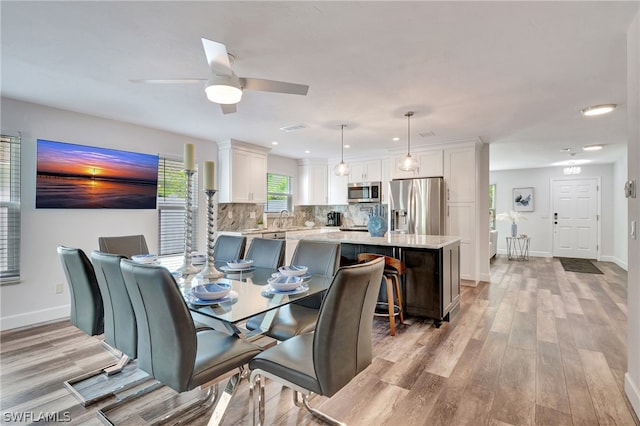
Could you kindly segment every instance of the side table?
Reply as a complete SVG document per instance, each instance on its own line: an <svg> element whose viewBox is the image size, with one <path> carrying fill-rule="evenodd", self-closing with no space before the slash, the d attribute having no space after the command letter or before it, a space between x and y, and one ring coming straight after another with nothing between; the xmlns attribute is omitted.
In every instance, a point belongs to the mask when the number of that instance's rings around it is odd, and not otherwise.
<svg viewBox="0 0 640 426"><path fill-rule="evenodd" d="M530 237L506 237L508 260L529 260L529 255Z"/></svg>

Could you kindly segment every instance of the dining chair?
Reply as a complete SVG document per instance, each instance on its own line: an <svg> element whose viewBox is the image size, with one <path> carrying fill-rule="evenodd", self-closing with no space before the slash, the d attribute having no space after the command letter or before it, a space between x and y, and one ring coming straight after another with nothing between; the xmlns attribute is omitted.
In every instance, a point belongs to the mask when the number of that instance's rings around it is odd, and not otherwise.
<svg viewBox="0 0 640 426"><path fill-rule="evenodd" d="M303 333L313 331L325 292L324 292L301 299L279 308L265 335L281 341ZM332 278L340 265L340 242L324 242L300 240L297 245L291 260L291 265L303 265L308 267L308 273L315 275L320 275ZM251 330L259 329L265 316L264 314L252 318L247 322L246 327Z"/></svg>
<svg viewBox="0 0 640 426"><path fill-rule="evenodd" d="M222 375L236 369L238 380L244 369L244 365L254 356L260 352L260 348L236 336L209 329L197 331L186 304L173 276L166 268L158 265L138 264L124 258L121 262L121 268L125 283L135 314L138 333L138 367L148 373L156 380L179 393L184 392L207 385L207 392L200 398L179 412L173 412L161 418L166 424L176 419L185 424L191 419L209 409L218 397L217 384L208 386L213 381ZM108 412L126 403L126 398L122 402L118 402L99 411L98 415L108 422ZM188 418L184 417L184 410L190 411Z"/></svg>
<svg viewBox="0 0 640 426"><path fill-rule="evenodd" d="M357 256L357 262L366 262L376 258L381 257L385 259L384 279L380 284L385 283L385 291L380 293L387 297L380 297L376 306L376 316L384 316L388 317L390 328L390 335L394 336L396 331L395 316L398 316L400 324L404 322L403 311L402 292L400 286L400 276L404 275L406 271L406 264L399 259L389 256L372 253L359 253Z"/></svg>
<svg viewBox="0 0 640 426"><path fill-rule="evenodd" d="M285 240L258 238L253 238L246 253L245 258L253 260L253 267L276 269L279 267L284 265L285 251Z"/></svg>
<svg viewBox="0 0 640 426"><path fill-rule="evenodd" d="M103 334L104 330L104 309L103 300L93 266L82 249L63 246L58 246L57 250L68 285L70 294L70 323L91 337ZM108 366L65 381L64 386L80 401L82 405L86 406L112 395L111 391L101 392L90 397L85 397L80 390L75 388L74 384L101 373L116 364L112 362Z"/></svg>
<svg viewBox="0 0 640 426"><path fill-rule="evenodd" d="M246 244L246 237L242 236L226 235L219 235L214 244L214 256L216 261L228 261L243 258Z"/></svg>
<svg viewBox="0 0 640 426"><path fill-rule="evenodd" d="M372 360L372 321L384 267L384 259L378 258L366 263L341 267L334 277L320 308L315 332L295 336L258 354L249 362L251 399L253 407L253 424L263 424L265 418L264 405L265 401L264 382L265 377L278 382L294 390L294 401L297 406L303 405L315 416L332 424L343 424L309 405L309 397L313 394L331 397L368 366Z"/></svg>
<svg viewBox="0 0 640 426"><path fill-rule="evenodd" d="M99 250L104 253L118 254L130 258L135 255L142 254L148 254L149 252L144 235L129 235L125 236L98 237L99 246Z"/></svg>

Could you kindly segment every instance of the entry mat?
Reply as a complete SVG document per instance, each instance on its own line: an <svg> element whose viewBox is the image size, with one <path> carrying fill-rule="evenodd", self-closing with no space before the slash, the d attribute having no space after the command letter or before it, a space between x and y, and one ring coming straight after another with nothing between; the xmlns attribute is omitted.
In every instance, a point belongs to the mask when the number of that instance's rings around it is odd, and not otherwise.
<svg viewBox="0 0 640 426"><path fill-rule="evenodd" d="M584 273L599 274L603 274L591 261L587 259L558 257L565 271L572 272Z"/></svg>

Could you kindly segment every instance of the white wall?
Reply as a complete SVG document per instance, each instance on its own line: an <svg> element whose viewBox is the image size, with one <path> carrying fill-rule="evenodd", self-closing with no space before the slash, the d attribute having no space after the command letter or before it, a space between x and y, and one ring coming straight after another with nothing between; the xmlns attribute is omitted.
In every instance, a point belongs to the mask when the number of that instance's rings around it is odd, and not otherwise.
<svg viewBox="0 0 640 426"><path fill-rule="evenodd" d="M38 105L2 98L1 103L2 114L1 129L21 132L22 139L21 201L22 205L21 268L22 281L18 284L0 286L1 310L0 329L8 329L69 316L69 295L65 278L55 249L59 244L81 248L89 255L92 249L97 249L97 238L102 235L145 234L151 252L158 247L158 214L156 210L97 210L35 209L36 138L154 154L172 155L181 158L184 143L196 144L196 158L199 165L205 160L217 160L217 145L213 142L188 137ZM199 219L200 229L206 229L205 213L203 209ZM64 282L64 293L55 294L55 285ZM205 249L205 235L200 240L201 250ZM199 205L205 206L206 202L203 195Z"/></svg>
<svg viewBox="0 0 640 426"><path fill-rule="evenodd" d="M628 176L628 164L626 156L614 163L613 176L613 207L615 219L613 223L613 261L626 270L628 270L628 249L627 226L628 220L627 201L625 197L623 188Z"/></svg>
<svg viewBox="0 0 640 426"><path fill-rule="evenodd" d="M531 237L530 256L552 257L552 220L550 187L552 178L564 178L562 167L543 168L501 171L490 171L490 184L496 184L496 213L502 213L513 209L512 201L512 189L520 187L534 187L534 212L523 212L528 219L518 222L518 233L524 233ZM612 163L602 165L583 165L579 178L597 177L601 178L601 260L614 261L613 220L621 220L614 211L614 167ZM506 236L510 235L510 222L496 221L496 227L498 234L498 253L506 254Z"/></svg>
<svg viewBox="0 0 640 426"><path fill-rule="evenodd" d="M636 413L640 418L640 236L635 239L628 239L629 270L628 275L628 338L627 345L628 349L627 370L625 377L625 391ZM628 178L635 180L636 184L640 184L640 125L639 121L640 113L640 12L634 18L627 33L627 71L628 147ZM628 219L640 224L640 193L636 198L628 200Z"/></svg>

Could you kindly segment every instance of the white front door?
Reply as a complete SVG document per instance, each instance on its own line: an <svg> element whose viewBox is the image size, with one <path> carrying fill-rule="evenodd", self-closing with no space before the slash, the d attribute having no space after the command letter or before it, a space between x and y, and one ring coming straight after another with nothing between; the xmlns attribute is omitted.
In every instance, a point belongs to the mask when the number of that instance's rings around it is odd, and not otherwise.
<svg viewBox="0 0 640 426"><path fill-rule="evenodd" d="M594 259L598 259L598 178L590 178L586 179L552 179L552 208L553 230L553 256Z"/></svg>

